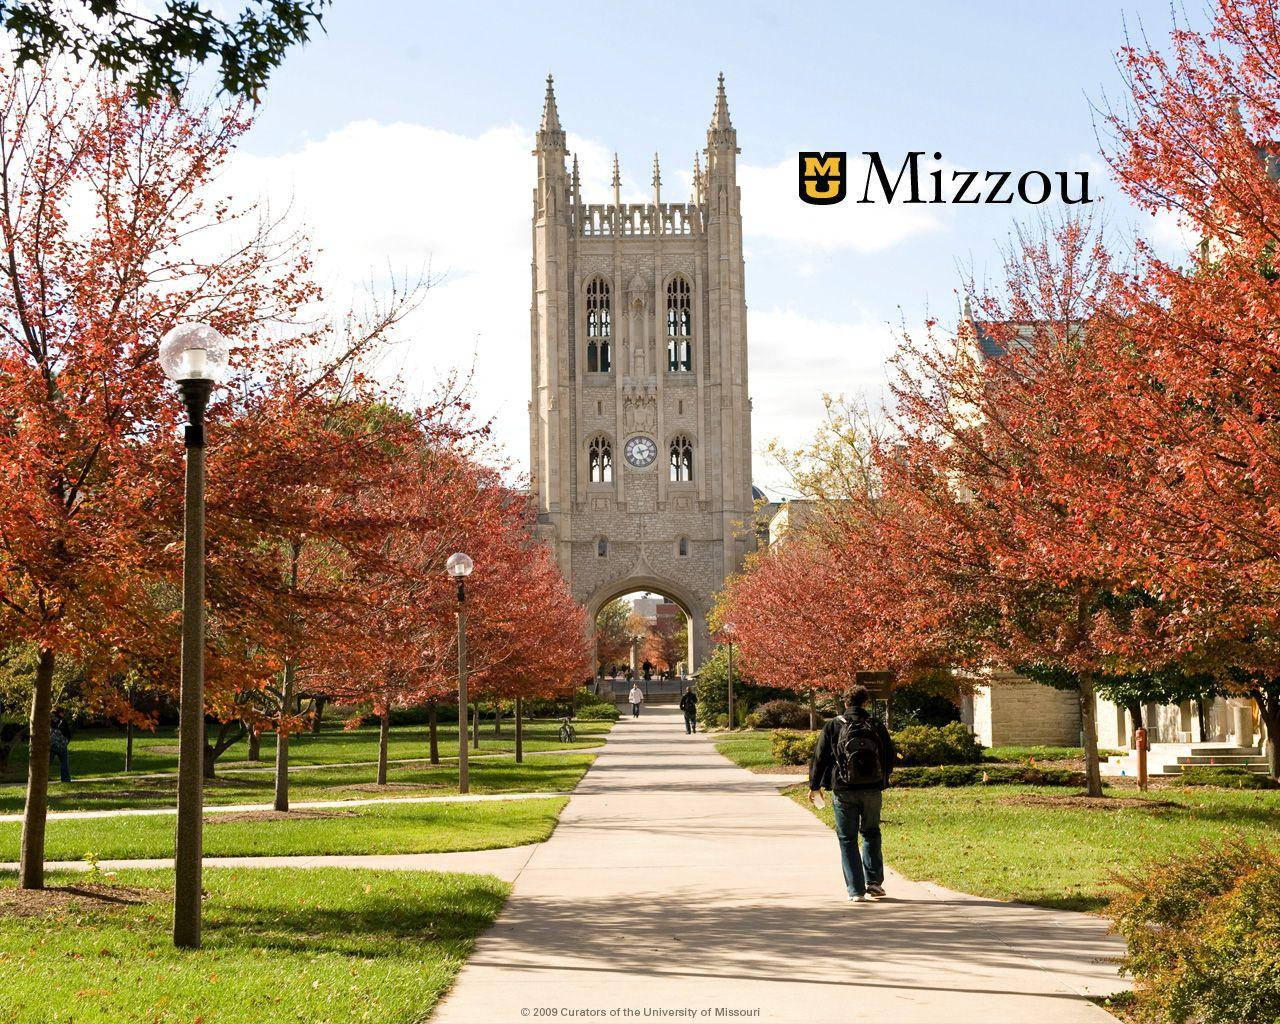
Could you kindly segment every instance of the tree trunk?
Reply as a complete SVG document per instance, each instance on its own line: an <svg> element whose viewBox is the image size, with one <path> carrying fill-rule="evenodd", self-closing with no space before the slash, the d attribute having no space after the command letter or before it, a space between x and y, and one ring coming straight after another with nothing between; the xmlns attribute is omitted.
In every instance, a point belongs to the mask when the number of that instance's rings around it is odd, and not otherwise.
<svg viewBox="0 0 1280 1024"><path fill-rule="evenodd" d="M477 701L474 706L474 711L472 735L472 749L477 750L480 748L480 709L479 704Z"/></svg>
<svg viewBox="0 0 1280 1024"><path fill-rule="evenodd" d="M1125 745L1127 749L1134 749L1136 741L1134 735L1138 729L1143 728L1142 703L1137 700L1125 701L1125 707L1129 714L1131 719L1133 732L1127 737Z"/></svg>
<svg viewBox="0 0 1280 1024"><path fill-rule="evenodd" d="M132 722L126 723L126 744L124 768L125 773L132 771L133 747L133 736L134 728Z"/></svg>
<svg viewBox="0 0 1280 1024"><path fill-rule="evenodd" d="M816 698L815 692L811 690L809 696L809 731L816 731L818 727L817 724Z"/></svg>
<svg viewBox="0 0 1280 1024"><path fill-rule="evenodd" d="M287 812L289 808L289 797L288 760L289 738L285 729L283 719L292 703L295 670L293 661L289 660L285 662L281 709L281 719L277 733L276 750L274 809L279 812Z"/></svg>
<svg viewBox="0 0 1280 1024"><path fill-rule="evenodd" d="M515 761L522 764L523 758L522 735L522 699L519 697L515 697Z"/></svg>
<svg viewBox="0 0 1280 1024"><path fill-rule="evenodd" d="M23 889L42 889L44 885L44 855L50 767L50 739L53 679L55 658L53 650L42 647L39 651L34 681L29 723L29 748L28 781L22 828L19 876L19 887Z"/></svg>
<svg viewBox="0 0 1280 1024"><path fill-rule="evenodd" d="M387 785L387 771L389 724L389 711L385 710L380 714L379 729L379 744L376 785L383 786Z"/></svg>
<svg viewBox="0 0 1280 1024"><path fill-rule="evenodd" d="M438 744L437 715L437 705L435 701L431 701L428 706L429 724L429 756L431 764L436 765L440 763Z"/></svg>
<svg viewBox="0 0 1280 1024"><path fill-rule="evenodd" d="M501 720L501 707L499 703L495 703L494 708L494 736L497 737L501 735L501 730L500 726Z"/></svg>
<svg viewBox="0 0 1280 1024"><path fill-rule="evenodd" d="M323 710L327 702L327 698L322 695L317 695L313 701L313 715L310 728L311 734L318 734L321 730L321 723Z"/></svg>
<svg viewBox="0 0 1280 1024"><path fill-rule="evenodd" d="M251 762L257 762L261 760L260 741L260 734L256 728L249 727L247 742L247 760Z"/></svg>
<svg viewBox="0 0 1280 1024"><path fill-rule="evenodd" d="M1266 749L1271 777L1280 782L1280 693L1266 693L1255 691L1252 695L1262 720L1266 727Z"/></svg>
<svg viewBox="0 0 1280 1024"><path fill-rule="evenodd" d="M1209 738L1209 731L1206 701L1202 699L1196 699L1197 718L1200 735L1200 742L1208 742Z"/></svg>
<svg viewBox="0 0 1280 1024"><path fill-rule="evenodd" d="M1091 676L1081 674L1079 684L1079 696L1085 760L1087 795L1091 797L1099 797L1103 796L1099 760L1096 723L1096 702L1094 682Z"/></svg>

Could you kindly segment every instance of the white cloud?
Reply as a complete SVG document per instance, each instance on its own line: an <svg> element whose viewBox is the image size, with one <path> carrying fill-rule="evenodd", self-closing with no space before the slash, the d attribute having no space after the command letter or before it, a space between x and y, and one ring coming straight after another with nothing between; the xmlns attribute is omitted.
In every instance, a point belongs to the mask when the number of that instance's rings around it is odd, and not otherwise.
<svg viewBox="0 0 1280 1024"><path fill-rule="evenodd" d="M494 417L497 440L523 467L528 444L530 253L530 220L533 185L532 133L512 125L469 137L414 124L386 124L354 122L293 152L269 157L238 153L233 158L224 184L244 199L262 195L278 208L287 196L318 250L316 268L334 303L340 304L389 272L417 274L429 262L432 274L444 276L405 326L406 344L390 354L384 370L399 375L411 397L421 397L444 374L473 367L477 412ZM874 395L882 390L884 359L893 346L890 329L856 310L849 323L812 319L791 308L750 312L751 377L757 449L773 437L793 446L806 440L821 415L821 390ZM863 206L846 219L840 208L809 208L797 201L794 163L768 168L740 167L747 231L758 247L854 248L870 252L936 226L931 217L911 208ZM571 138L570 147L579 154L585 197L609 196L613 152L591 140ZM651 169L630 173L623 167L624 200L643 201ZM667 187L683 197L690 179L676 170Z"/></svg>
<svg viewBox="0 0 1280 1024"><path fill-rule="evenodd" d="M786 489L780 470L760 455L764 447L773 440L792 450L809 442L822 415L822 396L824 392L865 402L873 410L881 405L887 389L886 361L896 348L895 330L858 310L851 322L810 318L794 308L775 308L749 312L748 325L750 389L753 401L753 426L756 482L772 496Z"/></svg>

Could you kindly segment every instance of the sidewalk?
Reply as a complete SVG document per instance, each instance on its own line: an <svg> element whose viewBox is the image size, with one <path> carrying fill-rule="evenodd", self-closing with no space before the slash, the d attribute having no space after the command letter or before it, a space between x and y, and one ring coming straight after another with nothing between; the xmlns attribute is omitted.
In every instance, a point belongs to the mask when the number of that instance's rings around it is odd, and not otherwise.
<svg viewBox="0 0 1280 1024"><path fill-rule="evenodd" d="M554 836L535 850L519 874L506 909L470 959L432 1024L500 1024L528 1019L549 1008L559 1017L594 1009L593 1017L657 1016L711 1020L737 1017L775 1022L909 1024L1103 1024L1115 1019L1083 997L1124 989L1110 961L1121 949L1099 918L969 897L891 875L886 884L893 899L870 905L845 902L834 835L806 810L778 795L776 785L726 761L704 737L685 736L677 709L649 708L637 722L624 716L564 811ZM891 826L884 841L891 861L894 841Z"/></svg>

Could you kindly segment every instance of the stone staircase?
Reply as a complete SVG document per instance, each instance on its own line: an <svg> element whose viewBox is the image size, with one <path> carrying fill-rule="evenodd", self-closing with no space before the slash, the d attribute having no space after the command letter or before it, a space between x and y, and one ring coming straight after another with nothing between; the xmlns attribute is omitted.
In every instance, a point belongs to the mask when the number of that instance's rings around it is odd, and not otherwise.
<svg viewBox="0 0 1280 1024"><path fill-rule="evenodd" d="M1257 748L1207 742L1203 743L1152 743L1147 756L1149 777L1173 777L1179 775L1185 766L1238 766L1258 774L1268 774L1269 767L1266 755ZM1106 758L1101 765L1102 775L1137 777L1138 771L1136 750Z"/></svg>
<svg viewBox="0 0 1280 1024"><path fill-rule="evenodd" d="M691 685L691 681L686 679L664 680L654 679L647 681L641 679L637 682L645 696L644 706L677 706L686 686ZM619 705L625 705L631 684L621 679L613 680L606 678L597 681L597 691L605 700L610 700Z"/></svg>

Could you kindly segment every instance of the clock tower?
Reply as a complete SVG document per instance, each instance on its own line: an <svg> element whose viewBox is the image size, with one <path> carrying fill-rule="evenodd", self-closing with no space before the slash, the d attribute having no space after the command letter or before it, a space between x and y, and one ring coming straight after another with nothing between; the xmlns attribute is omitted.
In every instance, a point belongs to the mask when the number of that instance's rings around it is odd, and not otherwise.
<svg viewBox="0 0 1280 1024"><path fill-rule="evenodd" d="M659 593L678 603L690 618L690 667L699 667L709 650L707 618L714 596L754 544L750 420L740 198L736 177L737 143L721 75L704 150L694 156L691 196L684 202L664 202L658 156L654 154L651 201L623 204L617 157L609 201L593 202L582 197L576 156L570 159L550 76L536 143L537 183L533 194L530 424L532 484L541 534L552 547L574 594L593 618L608 601L635 590Z"/></svg>

